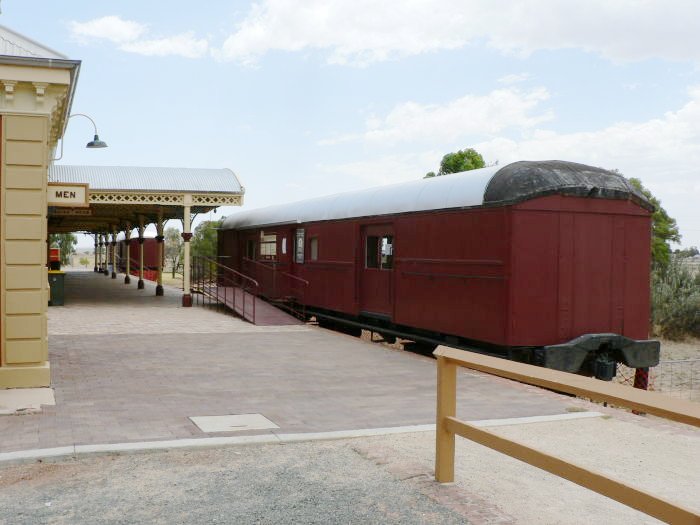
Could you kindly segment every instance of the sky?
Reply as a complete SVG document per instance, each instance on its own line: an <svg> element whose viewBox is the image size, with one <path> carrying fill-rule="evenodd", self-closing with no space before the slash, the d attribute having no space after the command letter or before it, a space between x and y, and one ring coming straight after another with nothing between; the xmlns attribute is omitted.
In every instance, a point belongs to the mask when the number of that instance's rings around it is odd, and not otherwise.
<svg viewBox="0 0 700 525"><path fill-rule="evenodd" d="M574 161L610 169L641 179L679 224L683 247L700 246L700 3L695 0L519 0L515 1L429 0L356 0L162 1L2 0L0 23L83 63L71 112L91 115L109 149L85 150L93 129L86 119L71 119L65 138L64 164L204 167L233 169L245 187L245 209L414 179L438 168L443 154L473 146L489 163L552 159ZM227 215L237 210L224 208L199 220Z"/></svg>

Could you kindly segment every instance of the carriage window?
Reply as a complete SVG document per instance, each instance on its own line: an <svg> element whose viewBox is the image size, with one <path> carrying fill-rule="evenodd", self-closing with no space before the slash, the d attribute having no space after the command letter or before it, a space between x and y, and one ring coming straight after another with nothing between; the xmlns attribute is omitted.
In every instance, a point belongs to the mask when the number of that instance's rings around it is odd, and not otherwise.
<svg viewBox="0 0 700 525"><path fill-rule="evenodd" d="M310 259L311 260L313 261L318 260L318 239L317 237L313 237L309 239L309 243Z"/></svg>
<svg viewBox="0 0 700 525"><path fill-rule="evenodd" d="M277 234L267 234L267 235L263 232L261 232L260 241L260 258L264 260L274 261L277 257Z"/></svg>
<svg viewBox="0 0 700 525"><path fill-rule="evenodd" d="M378 259L378 254L379 238L376 236L366 236L366 268L379 268Z"/></svg>
<svg viewBox="0 0 700 525"><path fill-rule="evenodd" d="M246 241L246 258L253 260L255 259L255 240L251 239L250 239Z"/></svg>
<svg viewBox="0 0 700 525"><path fill-rule="evenodd" d="M381 269L393 269L393 236L386 235L382 237L381 244Z"/></svg>

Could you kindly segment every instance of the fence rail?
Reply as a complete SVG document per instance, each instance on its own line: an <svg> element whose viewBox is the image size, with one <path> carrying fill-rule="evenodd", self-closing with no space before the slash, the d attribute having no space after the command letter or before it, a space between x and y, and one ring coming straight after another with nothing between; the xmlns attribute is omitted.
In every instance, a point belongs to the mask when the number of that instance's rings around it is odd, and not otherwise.
<svg viewBox="0 0 700 525"><path fill-rule="evenodd" d="M455 436L458 435L552 473L663 521L671 523L700 523L700 515L691 510L620 482L576 464L469 424L456 418L457 368L463 367L525 383L621 406L699 427L700 423L700 405L688 401L670 398L657 393L631 388L627 386L474 353L440 346L434 353L437 358L437 408L435 478L439 482L454 482Z"/></svg>

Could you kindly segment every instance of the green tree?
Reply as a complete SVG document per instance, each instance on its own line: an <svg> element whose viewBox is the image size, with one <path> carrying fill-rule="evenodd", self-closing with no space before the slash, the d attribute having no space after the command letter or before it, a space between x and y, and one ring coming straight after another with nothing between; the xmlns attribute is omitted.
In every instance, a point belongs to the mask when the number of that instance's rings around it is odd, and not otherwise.
<svg viewBox="0 0 700 525"><path fill-rule="evenodd" d="M700 250L694 246L689 247L691 248L683 249L676 249L673 253L682 259L696 256L700 254Z"/></svg>
<svg viewBox="0 0 700 525"><path fill-rule="evenodd" d="M90 262L88 258L84 256L80 258L79 263L85 267L87 267Z"/></svg>
<svg viewBox="0 0 700 525"><path fill-rule="evenodd" d="M170 265L173 279L175 277L176 272L182 263L183 249L184 242L178 229L174 227L167 227L164 232L164 253L165 259Z"/></svg>
<svg viewBox="0 0 700 525"><path fill-rule="evenodd" d="M485 167L485 162L481 154L471 148L466 149L444 155L441 161L439 171L436 173L431 171L426 174L424 178L428 178L466 171Z"/></svg>
<svg viewBox="0 0 700 525"><path fill-rule="evenodd" d="M651 249L654 268L661 269L668 267L670 261L671 251L670 244L680 242L681 236L675 219L670 217L666 211L661 205L661 201L652 195L650 191L642 185L641 180L634 178L630 178L629 181L635 188L645 195L650 202L654 205L655 210L652 216L652 242Z"/></svg>
<svg viewBox="0 0 700 525"><path fill-rule="evenodd" d="M49 242L50 246L57 246L59 249L61 265L68 265L70 261L70 256L76 252L74 248L77 242L77 237L71 233L62 233L60 234L49 234Z"/></svg>
<svg viewBox="0 0 700 525"><path fill-rule="evenodd" d="M217 229L221 227L224 218L214 221L205 221L201 223L195 228L191 242L191 250L193 256L201 256L216 259L217 253Z"/></svg>

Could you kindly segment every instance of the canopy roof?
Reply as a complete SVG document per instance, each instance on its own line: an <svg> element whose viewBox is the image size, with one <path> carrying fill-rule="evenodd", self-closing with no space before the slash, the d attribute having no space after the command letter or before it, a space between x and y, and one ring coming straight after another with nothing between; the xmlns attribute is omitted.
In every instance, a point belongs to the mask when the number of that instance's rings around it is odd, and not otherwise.
<svg viewBox="0 0 700 525"><path fill-rule="evenodd" d="M91 190L114 190L148 192L194 192L217 193L242 193L243 189L234 172L229 169L175 168L150 167L53 165L49 169L49 181L68 183L88 183Z"/></svg>
<svg viewBox="0 0 700 525"><path fill-rule="evenodd" d="M504 205L552 193L600 198L633 199L644 207L651 207L645 197L635 190L623 176L603 169L571 162L559 161L520 161L502 167L495 166L439 177L424 179L344 193L237 213L230 216L223 223L223 229L239 229L282 224L299 223L385 215L421 211Z"/></svg>
<svg viewBox="0 0 700 525"><path fill-rule="evenodd" d="M54 165L49 168L49 182L55 184L88 184L89 209L81 208L49 208L49 231L53 233L82 231L89 232L111 232L137 226L142 219L146 225L155 222L159 216L165 220L174 218L183 219L185 205L190 206L190 213L205 213L219 206L241 206L245 191L234 172L228 169L86 166Z"/></svg>

